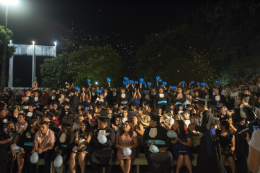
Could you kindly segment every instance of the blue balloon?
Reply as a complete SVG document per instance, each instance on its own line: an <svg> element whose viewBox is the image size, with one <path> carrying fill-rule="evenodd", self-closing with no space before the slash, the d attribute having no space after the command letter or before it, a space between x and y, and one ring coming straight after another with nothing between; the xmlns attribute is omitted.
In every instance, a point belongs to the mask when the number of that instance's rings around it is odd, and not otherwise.
<svg viewBox="0 0 260 173"><path fill-rule="evenodd" d="M90 77L89 79L88 77L87 82L90 83L91 81Z"/></svg>
<svg viewBox="0 0 260 173"><path fill-rule="evenodd" d="M30 162L34 164L36 164L38 162L39 158L38 154L39 153L35 152L31 155L30 160Z"/></svg>
<svg viewBox="0 0 260 173"><path fill-rule="evenodd" d="M167 86L167 82L165 80L162 84L165 86Z"/></svg>
<svg viewBox="0 0 260 173"><path fill-rule="evenodd" d="M170 138L176 138L177 137L177 133L175 131L171 130L170 129L167 133L167 136Z"/></svg>
<svg viewBox="0 0 260 173"><path fill-rule="evenodd" d="M151 87L152 83L150 82L147 83L148 87Z"/></svg>
<svg viewBox="0 0 260 173"><path fill-rule="evenodd" d="M185 107L185 103L183 103L182 106Z"/></svg>
<svg viewBox="0 0 260 173"><path fill-rule="evenodd" d="M127 85L127 81L123 81L123 84L126 86Z"/></svg>
<svg viewBox="0 0 260 173"><path fill-rule="evenodd" d="M138 84L140 83L137 81L135 81L136 86Z"/></svg>
<svg viewBox="0 0 260 173"><path fill-rule="evenodd" d="M172 88L172 90L176 90L176 86L172 86L171 90Z"/></svg>
<svg viewBox="0 0 260 173"><path fill-rule="evenodd" d="M197 82L197 86L200 86L200 82Z"/></svg>
<svg viewBox="0 0 260 173"><path fill-rule="evenodd" d="M144 95L145 93L145 91L147 90L143 90Z"/></svg>
<svg viewBox="0 0 260 173"><path fill-rule="evenodd" d="M97 92L97 94L99 94L103 92L102 89L99 89Z"/></svg>
<svg viewBox="0 0 260 173"><path fill-rule="evenodd" d="M202 82L201 85L203 87L205 87L207 84L204 82Z"/></svg>
<svg viewBox="0 0 260 173"><path fill-rule="evenodd" d="M15 153L19 153L20 151L20 147L18 146L12 146L12 150L13 149Z"/></svg>
<svg viewBox="0 0 260 173"><path fill-rule="evenodd" d="M196 82L192 81L191 80L191 84L194 84Z"/></svg>
<svg viewBox="0 0 260 173"><path fill-rule="evenodd" d="M61 155L58 155L55 159L54 161L54 165L56 168L60 167L63 163L63 159Z"/></svg>
<svg viewBox="0 0 260 173"><path fill-rule="evenodd" d="M185 81L181 81L181 85L184 85L186 82Z"/></svg>
<svg viewBox="0 0 260 173"><path fill-rule="evenodd" d="M159 148L156 146L155 145L151 145L150 148L149 148L152 153L158 153L159 152Z"/></svg>
<svg viewBox="0 0 260 173"><path fill-rule="evenodd" d="M79 89L79 87L76 86L75 89L77 92Z"/></svg>
<svg viewBox="0 0 260 173"><path fill-rule="evenodd" d="M219 84L222 82L219 80L217 80L216 83Z"/></svg>
<svg viewBox="0 0 260 173"><path fill-rule="evenodd" d="M107 141L107 137L105 135L101 135L98 137L98 141L102 144L105 144Z"/></svg>
<svg viewBox="0 0 260 173"><path fill-rule="evenodd" d="M141 83L143 83L144 79L142 78L140 78L139 81Z"/></svg>
<svg viewBox="0 0 260 173"><path fill-rule="evenodd" d="M161 77L159 80L158 78L158 82L161 83L162 81Z"/></svg>
<svg viewBox="0 0 260 173"><path fill-rule="evenodd" d="M146 85L146 82L144 81L141 83L144 85Z"/></svg>
<svg viewBox="0 0 260 173"><path fill-rule="evenodd" d="M131 81L132 86L135 82L134 80L131 80Z"/></svg>
<svg viewBox="0 0 260 173"><path fill-rule="evenodd" d="M107 79L108 84L109 83L111 82L111 78L109 76Z"/></svg>
<svg viewBox="0 0 260 173"><path fill-rule="evenodd" d="M159 76L157 76L156 78L157 82L161 77Z"/></svg>
<svg viewBox="0 0 260 173"><path fill-rule="evenodd" d="M126 81L129 81L129 78L128 77L124 77L125 82Z"/></svg>
<svg viewBox="0 0 260 173"><path fill-rule="evenodd" d="M132 154L132 150L130 148L126 148L123 150L123 154L126 156L130 156Z"/></svg>

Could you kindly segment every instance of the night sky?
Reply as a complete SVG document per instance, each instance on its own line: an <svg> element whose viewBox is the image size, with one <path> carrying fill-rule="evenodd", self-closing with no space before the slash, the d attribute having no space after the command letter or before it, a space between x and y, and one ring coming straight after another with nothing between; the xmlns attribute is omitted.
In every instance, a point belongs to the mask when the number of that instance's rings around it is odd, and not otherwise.
<svg viewBox="0 0 260 173"><path fill-rule="evenodd" d="M128 65L127 73L131 73L134 69L133 59L136 52L139 48L145 44L145 38L153 33L163 32L173 28L183 22L182 15L190 11L199 7L205 0L157 1L99 1L97 0L93 1L83 0L79 1L73 0L20 0L19 5L9 7L8 27L15 33L12 39L14 44L31 44L33 40L38 45L54 45L53 42L58 41L57 53L66 52L70 52L78 49L79 45L84 45L93 46L111 44L119 53L120 58L123 63ZM22 80L19 86L31 86L31 64L30 57L15 57L14 61L14 77ZM0 4L0 25L4 25L5 8ZM37 57L37 67L43 62L44 57ZM36 75L41 83L41 78L38 70Z"/></svg>

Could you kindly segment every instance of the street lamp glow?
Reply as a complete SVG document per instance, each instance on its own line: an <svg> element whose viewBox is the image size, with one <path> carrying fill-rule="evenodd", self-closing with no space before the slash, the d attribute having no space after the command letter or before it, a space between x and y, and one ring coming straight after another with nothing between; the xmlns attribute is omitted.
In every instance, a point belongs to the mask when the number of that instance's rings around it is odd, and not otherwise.
<svg viewBox="0 0 260 173"><path fill-rule="evenodd" d="M57 45L57 42L54 42L55 46Z"/></svg>
<svg viewBox="0 0 260 173"><path fill-rule="evenodd" d="M34 40L33 42L32 40L33 46L35 44Z"/></svg>
<svg viewBox="0 0 260 173"><path fill-rule="evenodd" d="M0 0L0 3L7 5L16 5L20 2L17 0Z"/></svg>
<svg viewBox="0 0 260 173"><path fill-rule="evenodd" d="M98 83L99 82L95 82L96 86Z"/></svg>

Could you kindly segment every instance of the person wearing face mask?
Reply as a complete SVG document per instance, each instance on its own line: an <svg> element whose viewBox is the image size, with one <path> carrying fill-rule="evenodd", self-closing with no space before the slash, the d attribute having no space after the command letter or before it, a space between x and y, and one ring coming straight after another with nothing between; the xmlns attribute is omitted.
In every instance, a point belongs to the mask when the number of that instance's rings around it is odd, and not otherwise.
<svg viewBox="0 0 260 173"><path fill-rule="evenodd" d="M70 157L70 153L71 153L74 140L75 137L74 136L71 130L72 124L73 126L73 121L65 118L63 118L62 121L62 128L58 135L54 146L55 150L53 153L51 160L54 162L54 161L57 156L57 155L61 155L63 159L63 163L66 163L67 163ZM60 168L60 172L63 173L65 172L65 168L64 164L62 164ZM54 173L56 172L56 168L53 163L52 164L52 173Z"/></svg>

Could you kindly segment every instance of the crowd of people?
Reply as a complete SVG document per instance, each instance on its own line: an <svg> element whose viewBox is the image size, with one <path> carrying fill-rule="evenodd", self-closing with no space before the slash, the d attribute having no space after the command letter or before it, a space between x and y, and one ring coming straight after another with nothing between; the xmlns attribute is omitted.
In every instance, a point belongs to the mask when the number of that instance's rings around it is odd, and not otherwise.
<svg viewBox="0 0 260 173"><path fill-rule="evenodd" d="M7 171L11 173L35 173L36 165L30 160L35 151L45 162L44 173L60 171L62 173L69 169L72 173L76 172L77 163L79 163L81 173L85 173L86 159L90 162L93 172L98 173L100 166L105 167L106 173L110 172L115 160L118 160L123 173L130 173L131 165L138 152L145 153L151 173L169 173L173 165L173 158L177 161L175 173L179 172L184 163L190 173L192 173L193 146L192 141L192 136L201 136L200 147L195 149L198 153L196 173L226 173L224 165L227 160L232 173L249 173L250 166L247 162L249 144L258 151L257 142L249 142L251 135L244 136L239 132L249 126L251 120L244 108L253 108L257 120L260 116L259 112L260 104L260 78L255 80L243 79L235 80L231 83L226 85L217 84L211 88L207 85L203 87L195 84L180 84L173 90L171 86L167 87L158 83L154 88L141 84L129 84L120 88L108 86L101 89L94 87L90 84L86 87L79 88L72 85L66 84L66 88L60 89L55 88L42 90L38 89L36 82L33 88L26 90L20 89L16 90L4 89L0 94L0 173ZM56 168L53 161L60 155L64 161L60 167ZM172 130L178 135L171 139L166 133ZM102 144L99 139L101 135L106 136L106 140ZM125 149L131 149L131 155L124 154ZM16 151L13 146L18 146L20 150ZM153 147L157 147L159 151L155 152Z"/></svg>

